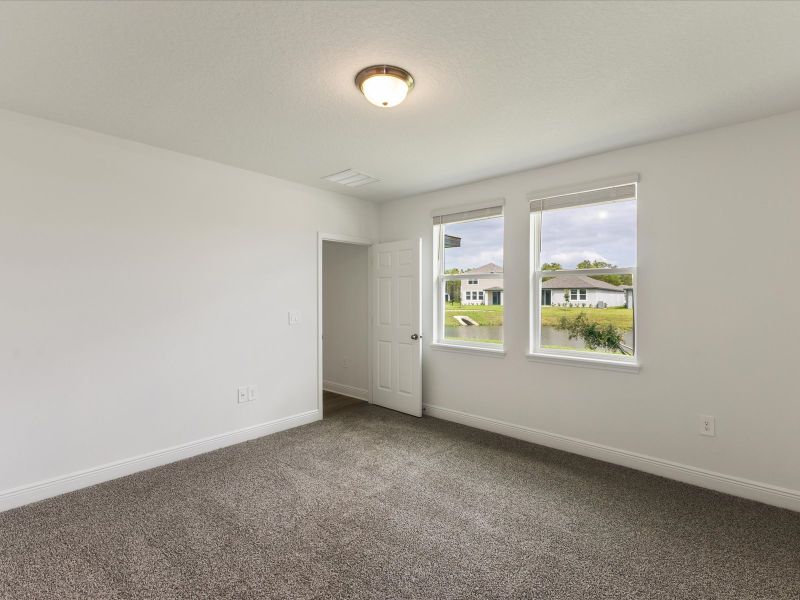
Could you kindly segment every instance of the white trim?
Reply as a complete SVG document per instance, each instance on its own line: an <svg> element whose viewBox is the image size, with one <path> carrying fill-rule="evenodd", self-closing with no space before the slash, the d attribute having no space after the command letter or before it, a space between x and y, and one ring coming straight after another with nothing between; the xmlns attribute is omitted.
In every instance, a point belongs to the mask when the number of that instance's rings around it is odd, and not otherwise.
<svg viewBox="0 0 800 600"><path fill-rule="evenodd" d="M476 343L467 345L453 344L446 341L444 337L444 332L446 317L445 300L446 281L458 280L467 281L471 279L503 279L505 273L489 273L485 274L471 273L449 275L443 274L444 258L444 225L433 223L433 286L433 343L429 346L433 349L472 354L488 355L501 358L506 354L503 345L498 349L491 347L485 347ZM485 297L482 303L477 297L473 300L467 298L467 291L462 288L464 295L462 302L475 302L481 304L465 304L465 306L476 306L485 305ZM504 292L501 290L501 305L504 305ZM506 236L504 235L503 247L504 253ZM505 219L502 227L505 232ZM500 199L502 206L505 201Z"/></svg>
<svg viewBox="0 0 800 600"><path fill-rule="evenodd" d="M367 238L364 238L342 234L318 232L318 237L320 241L327 241L369 246L375 242Z"/></svg>
<svg viewBox="0 0 800 600"><path fill-rule="evenodd" d="M459 213L505 206L505 199L501 197L478 202L438 208L431 211L431 217L439 217Z"/></svg>
<svg viewBox="0 0 800 600"><path fill-rule="evenodd" d="M557 434L433 405L425 404L424 411L428 416L439 418L533 443L623 466L670 479L800 512L800 491L711 471L696 467Z"/></svg>
<svg viewBox="0 0 800 600"><path fill-rule="evenodd" d="M354 398L365 401L369 401L369 390L325 380L323 382L323 390Z"/></svg>
<svg viewBox="0 0 800 600"><path fill-rule="evenodd" d="M581 269L546 271L541 270L541 240L542 212L533 210L528 221L529 251L528 259L529 275L529 340L527 356L529 360L553 363L632 372L638 372L641 359L639 339L638 278L638 233L639 174L635 173L573 187L612 185L621 182L627 183L633 181L637 184L635 199L637 203L636 232L637 266L601 269ZM541 277L572 275L590 276L594 274L632 274L633 311L633 356L617 357L610 355L606 358L593 357L589 352L575 351L552 350L541 347ZM626 302L628 291L624 290Z"/></svg>
<svg viewBox="0 0 800 600"><path fill-rule="evenodd" d="M639 173L630 173L617 176L576 184L562 186L558 186L530 192L526 195L527 201L534 201L559 196L613 187L640 182L640 177Z"/></svg>
<svg viewBox="0 0 800 600"><path fill-rule="evenodd" d="M439 342L430 343L430 348L434 350L454 352L479 355L495 358L504 358L506 355L506 351L502 348L493 348L480 346L452 344Z"/></svg>
<svg viewBox="0 0 800 600"><path fill-rule="evenodd" d="M372 247L374 242L370 239L342 234L318 232L317 251L317 410L321 416L323 412L323 326L323 249L325 241L345 243L366 246L368 247L367 273L368 289L368 355L367 359L368 379L368 393L367 402L372 402L371 392L372 388L372 345L372 296L373 292L371 283Z"/></svg>
<svg viewBox="0 0 800 600"><path fill-rule="evenodd" d="M606 359L583 356L577 356L539 351L540 352L531 352L526 355L529 361L555 364L565 366L575 366L632 373L638 373L640 369L640 363L618 359Z"/></svg>
<svg viewBox="0 0 800 600"><path fill-rule="evenodd" d="M434 310L432 325L431 338L434 343L443 336L445 319L445 300L446 282L441 278L440 274L442 270L441 262L444 258L444 246L443 225L434 225L432 230L433 234L432 246L433 250L432 281L432 306Z"/></svg>
<svg viewBox="0 0 800 600"><path fill-rule="evenodd" d="M471 279L475 279L479 280L484 279L504 279L504 273L493 273L477 274L462 273L460 274L442 274L441 277L443 281L448 281L457 280L468 281ZM471 286L476 284L467 284Z"/></svg>
<svg viewBox="0 0 800 600"><path fill-rule="evenodd" d="M14 488L0 491L0 512L49 498L138 472L146 470L274 433L313 422L322 418L319 410L312 410L273 420L163 449L97 466Z"/></svg>
<svg viewBox="0 0 800 600"><path fill-rule="evenodd" d="M552 277L567 275L574 275L590 277L594 275L623 274L631 274L636 267L616 267L612 268L575 269L549 270L541 270L537 271L539 276Z"/></svg>

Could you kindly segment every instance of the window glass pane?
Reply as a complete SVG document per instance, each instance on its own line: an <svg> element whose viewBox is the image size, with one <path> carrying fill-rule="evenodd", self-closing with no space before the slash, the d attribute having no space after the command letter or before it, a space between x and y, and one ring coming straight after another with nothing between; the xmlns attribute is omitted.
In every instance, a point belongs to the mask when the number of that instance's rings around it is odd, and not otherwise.
<svg viewBox="0 0 800 600"><path fill-rule="evenodd" d="M445 293L445 303L461 303L463 291L462 290L462 281L458 280L444 281Z"/></svg>
<svg viewBox="0 0 800 600"><path fill-rule="evenodd" d="M541 248L540 263L545 270L560 269L619 267L632 267L636 265L636 199L623 201L580 206L542 212L541 227Z"/></svg>
<svg viewBox="0 0 800 600"><path fill-rule="evenodd" d="M456 282L446 282L444 330L444 339L448 341L502 344L503 339L504 294L502 278L485 277L481 275L503 274L503 217L444 224L443 229L445 243L443 266L444 274L474 273L476 277Z"/></svg>
<svg viewBox="0 0 800 600"><path fill-rule="evenodd" d="M621 278L629 282L633 279L630 274L615 276L599 276L589 277L565 275L541 278L540 344L542 348L591 352L600 354L633 355L635 348L633 285L627 284L617 285L603 280ZM577 284L577 278L584 280L579 283L584 286L576 301L571 292L576 290L568 286Z"/></svg>
<svg viewBox="0 0 800 600"><path fill-rule="evenodd" d="M493 218L447 224L443 226L445 238L444 261L444 274L454 273L464 273L472 269L492 264L502 267L503 263L503 216Z"/></svg>
<svg viewBox="0 0 800 600"><path fill-rule="evenodd" d="M463 303L457 302L452 302L445 300L444 337L446 341L457 342L475 342L497 344L503 344L503 308L502 304L487 305L485 300L472 300ZM491 292L488 297L491 302L492 297Z"/></svg>

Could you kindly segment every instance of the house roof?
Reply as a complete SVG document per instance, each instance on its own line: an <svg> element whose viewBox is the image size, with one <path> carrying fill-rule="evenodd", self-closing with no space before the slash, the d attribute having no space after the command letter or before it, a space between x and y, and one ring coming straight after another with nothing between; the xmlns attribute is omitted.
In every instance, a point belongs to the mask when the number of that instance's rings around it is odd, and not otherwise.
<svg viewBox="0 0 800 600"><path fill-rule="evenodd" d="M542 283L542 289L570 289L574 288L591 289L598 289L618 291L623 291L623 288L609 283L586 276L580 275L563 275L557 276Z"/></svg>
<svg viewBox="0 0 800 600"><path fill-rule="evenodd" d="M464 272L464 274L484 274L503 273L503 267L498 265L494 263L489 263L474 269L469 270Z"/></svg>

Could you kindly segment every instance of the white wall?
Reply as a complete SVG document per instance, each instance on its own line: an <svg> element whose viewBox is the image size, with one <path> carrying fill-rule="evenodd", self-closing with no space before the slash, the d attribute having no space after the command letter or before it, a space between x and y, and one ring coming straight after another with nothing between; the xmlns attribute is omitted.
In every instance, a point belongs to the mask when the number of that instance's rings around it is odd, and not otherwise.
<svg viewBox="0 0 800 600"><path fill-rule="evenodd" d="M566 436L591 443L572 449L608 447L625 451L607 456L645 455L725 475L726 483L737 477L789 489L797 508L800 504L800 403L797 390L798 279L794 274L800 249L800 111L776 117L613 152L392 202L380 207L381 241L423 237L424 336L432 340L432 209L501 197L507 200L504 263L506 358L500 359L433 350L426 344L423 356L423 402L451 410L450 417L459 419L459 411L553 434L538 436L557 445ZM528 210L526 192L605 178L632 172L640 172L638 311L642 370L637 375L528 361ZM771 281L782 290L765 305L761 285L740 285L722 301L712 299L717 291L748 280ZM698 435L700 413L717 416L717 438ZM696 291L691 294L674 294L677 287Z"/></svg>
<svg viewBox="0 0 800 600"><path fill-rule="evenodd" d="M0 498L3 490L316 409L317 351L317 230L374 239L378 222L375 207L365 202L219 164L4 111L0 113L0 459ZM259 398L253 404L236 405L236 385L258 384ZM288 327L288 310L301 310L303 323Z"/></svg>
<svg viewBox="0 0 800 600"><path fill-rule="evenodd" d="M605 302L609 307L620 306L624 306L626 302L624 290L618 292L614 291L594 289L596 290L587 290L587 302L593 306L596 306L598 302Z"/></svg>
<svg viewBox="0 0 800 600"><path fill-rule="evenodd" d="M368 246L334 242L323 242L323 330L324 334L323 357L323 378L327 389L364 399L368 399L368 351L369 347L368 330L369 301L368 288Z"/></svg>

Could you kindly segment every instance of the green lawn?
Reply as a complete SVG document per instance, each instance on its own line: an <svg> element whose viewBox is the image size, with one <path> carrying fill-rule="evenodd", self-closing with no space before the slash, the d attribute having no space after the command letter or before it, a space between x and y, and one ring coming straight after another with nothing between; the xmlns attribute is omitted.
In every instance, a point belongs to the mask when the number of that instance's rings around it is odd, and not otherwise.
<svg viewBox="0 0 800 600"><path fill-rule="evenodd" d="M595 308L563 307L547 306L542 308L542 326L556 326L561 316L573 317L582 312L586 313L592 320L602 324L609 323L625 331L633 330L633 310L624 308L611 308L601 309ZM452 317L456 315L468 316L480 325L487 326L498 326L503 324L504 306L463 305L456 303L447 303L445 309L446 326L457 326L461 325Z"/></svg>
<svg viewBox="0 0 800 600"><path fill-rule="evenodd" d="M593 321L603 324L609 323L624 331L629 331L633 329L633 310L625 308L607 308L603 309L593 308L576 308L547 306L542 308L542 326L556 326L562 316L573 317L582 312Z"/></svg>
<svg viewBox="0 0 800 600"><path fill-rule="evenodd" d="M492 306L476 305L462 305L459 303L447 303L445 309L445 326L461 326L461 324L453 318L455 315L462 316L467 316L482 326L499 326L503 325L503 321L504 307L497 305Z"/></svg>
<svg viewBox="0 0 800 600"><path fill-rule="evenodd" d="M582 312L587 314L590 319L601 324L609 323L625 331L633 330L633 310L624 308L609 308L601 309L595 308L563 307L547 306L542 308L542 326L556 326L562 316L573 317ZM472 319L482 326L498 326L503 325L504 306L463 305L456 303L447 303L445 309L445 326L461 326L453 317L457 315L463 315Z"/></svg>

